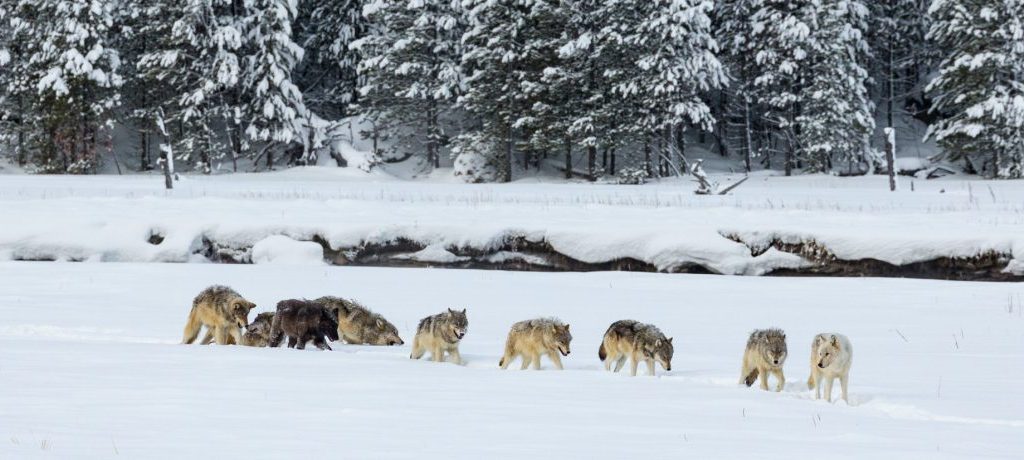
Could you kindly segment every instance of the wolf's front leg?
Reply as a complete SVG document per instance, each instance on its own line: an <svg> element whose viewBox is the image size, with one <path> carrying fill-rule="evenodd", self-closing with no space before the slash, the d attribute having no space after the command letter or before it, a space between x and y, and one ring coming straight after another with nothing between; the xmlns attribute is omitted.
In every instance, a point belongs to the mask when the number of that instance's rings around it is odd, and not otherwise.
<svg viewBox="0 0 1024 460"><path fill-rule="evenodd" d="M768 381L769 371L763 371L759 369L758 373L760 378L760 389L767 391L768 389Z"/></svg>
<svg viewBox="0 0 1024 460"><path fill-rule="evenodd" d="M637 374L638 367L639 361L635 353L630 356L631 374L632 376L636 376Z"/></svg>
<svg viewBox="0 0 1024 460"><path fill-rule="evenodd" d="M777 382L776 392L780 392L783 390L785 383L785 378L782 370L781 368L776 371L775 372L777 377L778 383Z"/></svg>
<svg viewBox="0 0 1024 460"><path fill-rule="evenodd" d="M535 353L531 355L531 359L534 370L540 370L541 368L541 356L539 353Z"/></svg>
<svg viewBox="0 0 1024 460"><path fill-rule="evenodd" d="M809 385L812 380L815 391L815 398L816 400L821 398L821 377L816 371L812 371L812 375L809 381Z"/></svg>
<svg viewBox="0 0 1024 460"><path fill-rule="evenodd" d="M520 355L519 355L522 361L521 370L525 370L528 369L531 363L531 356L527 354L522 354Z"/></svg>
<svg viewBox="0 0 1024 460"><path fill-rule="evenodd" d="M242 343L241 337L242 339L241 329L237 327L232 327L229 329L231 344L238 345Z"/></svg>
<svg viewBox="0 0 1024 460"><path fill-rule="evenodd" d="M654 376L655 374L655 361L652 359L647 359L646 362L647 367L649 376Z"/></svg>
<svg viewBox="0 0 1024 460"><path fill-rule="evenodd" d="M216 327L214 332L215 340L218 345L226 345L230 342L228 342L229 333L226 327L221 327Z"/></svg>
<svg viewBox="0 0 1024 460"><path fill-rule="evenodd" d="M831 375L824 376L825 381L824 384L825 398L827 402L831 402L831 397L832 389L835 377Z"/></svg>
<svg viewBox="0 0 1024 460"><path fill-rule="evenodd" d="M563 366L560 357L556 351L549 351L548 355L550 359L553 363L556 369L563 370Z"/></svg>
<svg viewBox="0 0 1024 460"><path fill-rule="evenodd" d="M459 365L463 365L465 364L462 359L459 351L458 348L454 348L450 350L449 354L451 359L455 364Z"/></svg>
<svg viewBox="0 0 1024 460"><path fill-rule="evenodd" d="M849 406L848 394L847 392L848 382L849 378L848 375L843 375L839 377L841 386L842 398Z"/></svg>
<svg viewBox="0 0 1024 460"><path fill-rule="evenodd" d="M432 361L437 362L444 362L444 353L443 348L439 346L435 346L432 350Z"/></svg>

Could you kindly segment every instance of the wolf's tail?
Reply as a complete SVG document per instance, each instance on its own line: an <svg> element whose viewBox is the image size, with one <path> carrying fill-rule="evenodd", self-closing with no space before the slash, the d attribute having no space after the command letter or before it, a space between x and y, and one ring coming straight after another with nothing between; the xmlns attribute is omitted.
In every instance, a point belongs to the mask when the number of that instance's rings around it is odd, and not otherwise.
<svg viewBox="0 0 1024 460"><path fill-rule="evenodd" d="M751 387L758 378L759 372L757 368L755 368L745 377L744 382L747 387Z"/></svg>
<svg viewBox="0 0 1024 460"><path fill-rule="evenodd" d="M603 362L607 358L607 354L605 346L603 340L599 348L598 355L601 361Z"/></svg>
<svg viewBox="0 0 1024 460"><path fill-rule="evenodd" d="M508 364L506 360L510 361L514 359L515 353L514 340L511 333L506 342L505 349L503 357L499 361L499 367L503 368Z"/></svg>
<svg viewBox="0 0 1024 460"><path fill-rule="evenodd" d="M812 372L808 379L807 383L808 389L814 389L815 385L815 377L813 373L814 372Z"/></svg>
<svg viewBox="0 0 1024 460"><path fill-rule="evenodd" d="M197 338L203 324L199 321L199 316L196 311L196 307L194 305L188 317L184 331L182 344L192 344Z"/></svg>

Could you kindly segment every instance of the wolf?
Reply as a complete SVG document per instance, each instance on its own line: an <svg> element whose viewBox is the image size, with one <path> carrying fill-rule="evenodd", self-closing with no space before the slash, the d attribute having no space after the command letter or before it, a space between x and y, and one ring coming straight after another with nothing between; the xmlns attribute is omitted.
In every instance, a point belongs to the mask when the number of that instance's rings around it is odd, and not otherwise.
<svg viewBox="0 0 1024 460"><path fill-rule="evenodd" d="M316 299L314 302L323 306L329 310L334 311L337 319L337 334L349 344L388 345L404 345L404 341L399 336L397 328L382 316L371 311L357 302L336 297L327 296Z"/></svg>
<svg viewBox="0 0 1024 460"><path fill-rule="evenodd" d="M279 347L285 335L289 336L288 347L303 350L307 342L312 341L319 350L331 350L325 339L338 340L337 325L334 314L319 304L304 300L289 299L277 303L277 310L272 321L270 337L267 344L271 347Z"/></svg>
<svg viewBox="0 0 1024 460"><path fill-rule="evenodd" d="M598 352L598 356L605 364L606 370L611 370L611 364L615 362L614 372L618 372L623 366L628 356L631 360L631 375L636 377L638 365L641 360L646 362L648 375L655 376L655 360L667 371L671 371L671 360L674 352L673 343L673 338L667 337L655 326L632 320L621 320L612 323L606 332Z"/></svg>
<svg viewBox="0 0 1024 460"><path fill-rule="evenodd" d="M242 335L241 345L253 347L266 347L269 341L272 325L272 321L275 314L272 312L264 312L257 315L255 319L246 327L246 332Z"/></svg>
<svg viewBox="0 0 1024 460"><path fill-rule="evenodd" d="M785 382L783 367L787 354L787 347L785 334L781 329L774 329L754 330L749 337L743 357L740 383L750 387L760 375L760 387L764 390L768 390L768 377L769 373L776 375L778 381L776 389L777 393L783 389Z"/></svg>
<svg viewBox="0 0 1024 460"><path fill-rule="evenodd" d="M843 400L849 404L847 390L853 351L851 343L846 336L836 333L823 333L815 336L811 347L810 368L811 372L808 381L808 389L815 388L815 399L820 399L823 382L826 401L831 402L832 386L834 381L837 377L840 382Z"/></svg>
<svg viewBox="0 0 1024 460"><path fill-rule="evenodd" d="M562 370L563 366L559 354L567 357L570 353L570 343L572 339L568 324L564 324L560 320L552 318L539 318L517 322L512 326L507 338L504 354L498 365L505 370L518 355L522 357L522 369L529 367L531 363L536 370L540 370L540 359L542 354L546 354L557 369Z"/></svg>
<svg viewBox="0 0 1024 460"><path fill-rule="evenodd" d="M466 334L468 327L468 321L465 309L458 311L450 308L445 312L424 318L419 323L412 345L411 359L420 359L426 352L430 350L432 360L438 362L444 362L444 354L448 353L450 359L457 364L462 365L463 363L458 347L461 340Z"/></svg>
<svg viewBox="0 0 1024 460"><path fill-rule="evenodd" d="M248 325L248 314L256 305L246 299L229 287L218 285L214 285L203 290L195 297L184 329L183 344L190 344L194 342L203 326L208 330L201 344L208 344L215 339L217 344L237 344L241 342L241 328Z"/></svg>

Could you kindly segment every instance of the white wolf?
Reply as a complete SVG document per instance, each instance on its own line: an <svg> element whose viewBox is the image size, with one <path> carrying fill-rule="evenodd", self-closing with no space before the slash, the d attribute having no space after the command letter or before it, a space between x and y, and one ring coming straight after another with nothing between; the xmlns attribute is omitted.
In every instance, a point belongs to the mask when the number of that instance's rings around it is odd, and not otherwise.
<svg viewBox="0 0 1024 460"><path fill-rule="evenodd" d="M810 376L808 380L808 389L815 388L815 399L820 399L822 386L824 382L825 400L831 402L831 397L833 381L838 378L840 382L843 400L849 403L847 390L853 351L851 343L846 336L836 333L823 333L815 336L812 345L810 361Z"/></svg>

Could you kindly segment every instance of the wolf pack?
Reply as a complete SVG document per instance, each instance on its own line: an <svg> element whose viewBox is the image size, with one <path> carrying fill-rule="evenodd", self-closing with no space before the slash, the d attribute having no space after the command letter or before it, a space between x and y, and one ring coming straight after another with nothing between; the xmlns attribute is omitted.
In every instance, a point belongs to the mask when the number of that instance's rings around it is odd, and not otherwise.
<svg viewBox="0 0 1024 460"><path fill-rule="evenodd" d="M248 314L257 306L227 286L214 285L205 289L194 299L184 331L183 344L193 344L205 326L206 332L201 344L241 345L255 347L279 347L287 337L289 348L304 349L309 342L321 350L332 350L328 342L341 341L348 344L390 346L404 345L396 327L386 319L354 300L328 296L313 300L291 299L279 301L274 312L259 313L251 323ZM631 374L636 377L639 364L644 362L648 375L654 375L656 363L669 372L674 351L673 340L655 326L632 320L621 320L610 324L597 352L607 371L619 372L628 360ZM546 355L556 369L563 370L561 358L569 355L572 338L569 325L555 318L535 318L514 323L509 330L499 368L506 369L519 357L522 369L541 369L541 357ZM839 379L842 399L848 402L849 373L852 361L852 345L847 337L838 333L820 333L812 339L808 389L815 389L815 399L820 399L822 390L830 403L834 381ZM420 359L429 351L432 361L465 364L457 348L469 329L466 310L450 309L420 320L412 344L411 359ZM785 384L783 369L788 353L785 333L780 328L754 330L748 338L742 360L740 383L749 387L759 380L761 389L769 390L769 376L774 374L776 381L775 391L782 391Z"/></svg>

